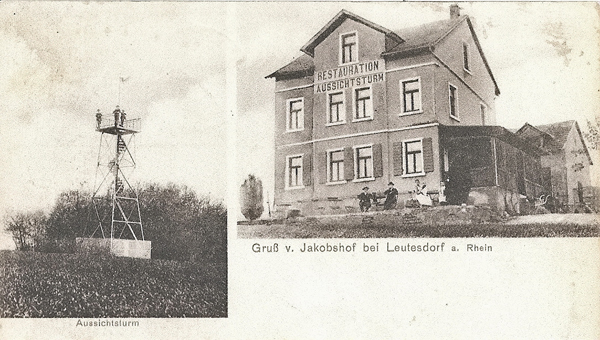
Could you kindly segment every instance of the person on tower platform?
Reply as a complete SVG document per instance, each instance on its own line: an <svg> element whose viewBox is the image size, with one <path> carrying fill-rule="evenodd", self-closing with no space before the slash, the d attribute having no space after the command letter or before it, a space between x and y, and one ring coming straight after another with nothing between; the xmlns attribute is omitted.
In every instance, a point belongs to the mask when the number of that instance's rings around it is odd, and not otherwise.
<svg viewBox="0 0 600 340"><path fill-rule="evenodd" d="M96 115L97 129L100 129L102 121L102 112L101 114L100 109L98 109Z"/></svg>
<svg viewBox="0 0 600 340"><path fill-rule="evenodd" d="M124 122L126 121L126 112L123 110L121 110L121 115L120 119L121 119L120 125L123 126L124 126Z"/></svg>
<svg viewBox="0 0 600 340"><path fill-rule="evenodd" d="M114 116L114 120L115 128L118 124L119 126L120 116L120 111L118 104L116 108L113 112Z"/></svg>

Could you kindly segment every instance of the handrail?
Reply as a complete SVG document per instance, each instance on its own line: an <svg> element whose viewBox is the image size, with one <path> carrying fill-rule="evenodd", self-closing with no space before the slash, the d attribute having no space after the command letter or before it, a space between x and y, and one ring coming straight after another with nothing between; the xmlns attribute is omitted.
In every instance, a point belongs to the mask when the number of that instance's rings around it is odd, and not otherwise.
<svg viewBox="0 0 600 340"><path fill-rule="evenodd" d="M121 122L116 123L113 119L102 120L98 126L97 124L97 130L99 130L112 127L117 127L129 130L138 131L142 130L141 129L141 119L140 118L136 118L132 119L127 119L123 121L122 125Z"/></svg>

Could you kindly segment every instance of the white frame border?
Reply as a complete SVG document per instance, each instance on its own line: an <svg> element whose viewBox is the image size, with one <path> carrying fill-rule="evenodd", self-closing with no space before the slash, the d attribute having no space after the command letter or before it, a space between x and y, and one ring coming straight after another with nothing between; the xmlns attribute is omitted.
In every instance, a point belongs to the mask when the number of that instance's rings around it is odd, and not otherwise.
<svg viewBox="0 0 600 340"><path fill-rule="evenodd" d="M415 77L407 78L399 80L400 102L400 116L408 116L410 115L423 113L422 98L422 92L421 79L420 75ZM403 88L402 84L407 81L411 81L416 79L418 81L419 89L419 95L420 101L419 105L420 109L416 111L405 112L404 109L404 97Z"/></svg>
<svg viewBox="0 0 600 340"><path fill-rule="evenodd" d="M285 174L285 190L294 190L303 189L305 188L303 179L304 171L304 153L300 154L286 155ZM295 158L297 157L301 157L302 164L301 169L301 181L302 185L290 187L289 184L290 166L289 168L290 162L290 158Z"/></svg>
<svg viewBox="0 0 600 340"><path fill-rule="evenodd" d="M419 177L425 176L426 175L424 167L424 156L423 143L423 139L422 137L420 138L414 138L410 139L402 140L402 155L403 173L402 178ZM406 157L407 151L406 143L414 142L418 140L421 144L421 155L422 153L421 162L421 167L422 171L418 173L414 173L408 174L407 171Z"/></svg>
<svg viewBox="0 0 600 340"><path fill-rule="evenodd" d="M305 110L305 106L304 97L294 97L296 98L292 98L286 99L286 132L295 132L302 131L304 130ZM299 126L302 126L296 129L290 129L289 126L288 127L291 112L290 109L290 103L299 100L300 100L302 104L302 119L298 121L300 122Z"/></svg>

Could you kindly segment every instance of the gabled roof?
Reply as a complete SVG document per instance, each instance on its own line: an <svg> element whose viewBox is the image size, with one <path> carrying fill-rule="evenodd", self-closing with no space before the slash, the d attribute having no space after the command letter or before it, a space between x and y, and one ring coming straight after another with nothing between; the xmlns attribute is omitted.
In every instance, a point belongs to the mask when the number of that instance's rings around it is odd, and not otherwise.
<svg viewBox="0 0 600 340"><path fill-rule="evenodd" d="M590 163L593 164L592 160L586 145L581 131L578 124L576 120L570 120L562 122L537 126L538 129L545 132L552 136L555 140L561 147L561 150L565 148L568 136L571 130L575 128L582 143L586 154Z"/></svg>
<svg viewBox="0 0 600 340"><path fill-rule="evenodd" d="M561 146L561 148L564 148L568 137L568 135L576 122L574 119L567 121L556 123L541 125L536 126L537 129L546 133L552 136Z"/></svg>
<svg viewBox="0 0 600 340"><path fill-rule="evenodd" d="M495 90L495 94L499 95L500 91L484 54L469 17L464 15L454 19L447 19L408 28L402 29L395 33L392 31L345 10L342 10L331 20L314 36L301 49L309 58L302 56L294 60L282 68L265 77L265 78L294 76L297 74L305 75L314 72L314 64L312 58L314 55L314 48L338 27L344 20L349 19L354 20L383 33L391 40L396 43L386 47L388 49L382 53L382 57L390 57L410 53L416 53L428 51L433 51L433 47L447 36L464 21L466 21L485 66L494 84Z"/></svg>
<svg viewBox="0 0 600 340"><path fill-rule="evenodd" d="M265 77L266 78L276 77L277 78L296 77L309 76L313 75L314 71L314 63L312 57L304 54L297 58L296 58L285 66L274 72Z"/></svg>
<svg viewBox="0 0 600 340"><path fill-rule="evenodd" d="M303 46L300 50L312 57L314 57L314 48L328 36L347 19L353 20L371 28L384 34L389 38L397 43L403 42L402 38L392 31L359 16L345 10L342 10L332 19L316 34Z"/></svg>
<svg viewBox="0 0 600 340"><path fill-rule="evenodd" d="M400 54L423 48L428 48L434 45L446 36L463 21L468 17L466 16L462 16L456 19L447 19L424 24L399 30L398 33L404 40L404 42L395 46L388 50L383 52L382 55L386 56Z"/></svg>
<svg viewBox="0 0 600 340"><path fill-rule="evenodd" d="M516 133L517 135L522 136L527 131L535 131L540 135L544 135L548 136L552 139L553 143L547 146L548 151L554 152L565 149L566 144L570 131L575 128L584 147L584 150L590 163L593 164L592 160L577 122L578 121L572 120L549 124L534 126L526 122Z"/></svg>

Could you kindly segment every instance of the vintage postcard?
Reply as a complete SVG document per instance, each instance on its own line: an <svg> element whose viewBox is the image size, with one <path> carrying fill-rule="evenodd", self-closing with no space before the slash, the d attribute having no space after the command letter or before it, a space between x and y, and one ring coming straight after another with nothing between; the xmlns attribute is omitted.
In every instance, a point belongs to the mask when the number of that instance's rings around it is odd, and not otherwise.
<svg viewBox="0 0 600 340"><path fill-rule="evenodd" d="M0 208L2 235L0 242L0 339L594 339L600 338L600 143L600 5L592 2L457 2L4 2L0 3L0 53L5 64L0 73Z"/></svg>

